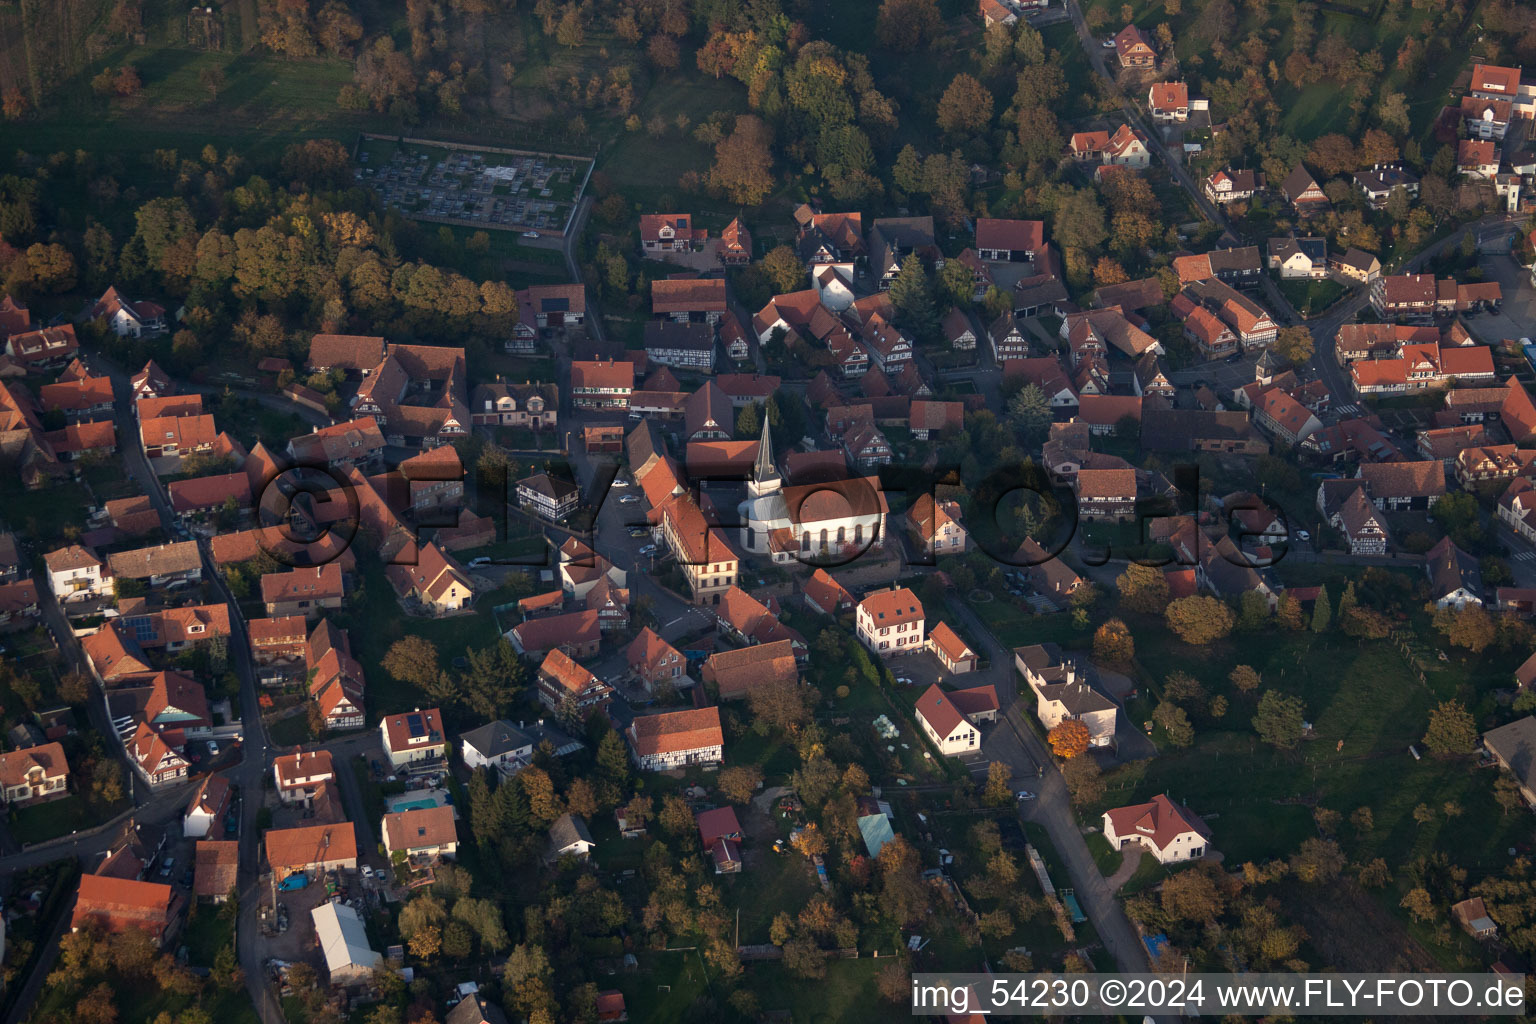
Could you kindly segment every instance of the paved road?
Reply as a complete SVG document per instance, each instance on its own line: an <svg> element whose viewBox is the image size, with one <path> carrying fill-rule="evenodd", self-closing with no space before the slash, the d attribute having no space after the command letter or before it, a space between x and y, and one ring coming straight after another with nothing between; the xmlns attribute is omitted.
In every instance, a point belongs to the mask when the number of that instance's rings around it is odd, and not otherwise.
<svg viewBox="0 0 1536 1024"><path fill-rule="evenodd" d="M563 241L563 253L571 280L577 283L585 283L576 256L576 244L581 235L593 205L592 197L584 196L573 215ZM587 314L584 319L585 329L594 341L603 341L603 329L601 312L589 293L587 300Z"/></svg>
<svg viewBox="0 0 1536 1024"><path fill-rule="evenodd" d="M265 982L256 917L256 884L259 872L259 855L256 817L261 805L263 775L272 756L261 720L254 667L251 660L248 635L238 605L212 560L206 540L199 540L204 577L230 607L231 634L227 647L230 666L240 681L240 715L243 728L241 762L227 776L241 788L243 819L241 823L239 884L241 911L237 934L237 950L252 999L264 1024L283 1024L279 1006ZM159 515L168 535L175 520L166 490L152 470L140 444L128 372L107 358L95 361L113 380L115 397L114 418L117 425L120 455L132 478L138 481ZM164 795L178 812L186 796L184 786Z"/></svg>
<svg viewBox="0 0 1536 1024"><path fill-rule="evenodd" d="M983 751L988 757L1008 764L1018 779L1034 777L1031 787L1037 799L1020 805L1021 819L1043 826L1066 868L1080 904L1121 972L1144 972L1150 969L1148 958L1137 933L1098 868L1079 829L1066 786L1043 742L1024 719L1028 702L1019 698L1011 650L1002 645L966 605L952 601L948 607L980 643L991 664L984 681L996 683L1002 710L999 723L984 738Z"/></svg>

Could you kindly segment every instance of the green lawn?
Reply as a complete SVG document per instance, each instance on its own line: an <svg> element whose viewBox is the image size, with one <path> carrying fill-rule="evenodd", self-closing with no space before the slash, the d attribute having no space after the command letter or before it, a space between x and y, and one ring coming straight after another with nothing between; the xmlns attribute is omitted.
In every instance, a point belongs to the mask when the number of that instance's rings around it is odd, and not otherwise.
<svg viewBox="0 0 1536 1024"><path fill-rule="evenodd" d="M316 137L347 138L361 128L390 126L381 116L342 110L335 101L340 88L353 78L350 62L330 59L289 60L266 56L228 54L170 47L121 47L107 53L58 94L56 114L28 126L27 149L40 153L81 148L98 153L146 154L157 148L176 148L190 156L209 143L246 152ZM130 100L105 102L92 95L89 80L103 67L118 67L132 63L143 81L143 94ZM227 82L215 99L198 82L205 68L221 68Z"/></svg>
<svg viewBox="0 0 1536 1024"><path fill-rule="evenodd" d="M308 719L307 708L297 713L279 719L267 726L268 737L274 745L287 747L306 742L312 738Z"/></svg>
<svg viewBox="0 0 1536 1024"><path fill-rule="evenodd" d="M892 1005L881 1000L876 989L875 980L885 963L871 956L852 960L829 960L825 977L811 984L798 980L778 963L754 964L748 968L746 983L758 996L763 1011L780 1011L797 1024L817 1024L856 1020L873 1020ZM655 1020L676 1018L643 1018Z"/></svg>
<svg viewBox="0 0 1536 1024"><path fill-rule="evenodd" d="M11 814L8 829L14 841L24 845L46 841L98 824L100 820L82 797L70 795L61 799L14 810Z"/></svg>
<svg viewBox="0 0 1536 1024"><path fill-rule="evenodd" d="M1304 315L1313 315L1324 311L1347 294L1348 289L1332 280L1293 280L1278 281L1280 290L1296 309Z"/></svg>
<svg viewBox="0 0 1536 1024"><path fill-rule="evenodd" d="M1106 775L1111 790L1095 812L1164 792L1206 817L1229 864L1287 856L1314 833L1311 808L1318 803L1348 816L1356 807L1371 806L1377 827L1362 842L1359 857L1382 856L1402 864L1405 850L1429 851L1442 827L1449 838L1456 822L1420 827L1410 817L1416 804L1457 801L1480 828L1459 831L1457 862L1465 866L1501 864L1513 831L1530 826L1503 817L1492 805L1490 776L1462 760L1412 759L1406 747L1422 740L1431 706L1468 684L1476 688L1501 685L1506 674L1489 670L1497 661L1463 658L1446 664L1444 678L1431 677L1431 687L1419 683L1396 650L1386 643L1362 643L1338 634L1289 633L1276 629L1237 635L1205 649L1191 647L1171 637L1156 618L1126 616L1138 643L1138 661L1156 689L1176 669L1197 675L1210 695L1222 694L1231 706L1219 722L1196 710L1196 743L1188 749L1164 748L1156 759L1124 766ZM1278 751L1260 742L1250 724L1256 700L1233 689L1226 676L1236 664L1249 664L1261 673L1262 687L1300 696L1316 735L1295 751Z"/></svg>

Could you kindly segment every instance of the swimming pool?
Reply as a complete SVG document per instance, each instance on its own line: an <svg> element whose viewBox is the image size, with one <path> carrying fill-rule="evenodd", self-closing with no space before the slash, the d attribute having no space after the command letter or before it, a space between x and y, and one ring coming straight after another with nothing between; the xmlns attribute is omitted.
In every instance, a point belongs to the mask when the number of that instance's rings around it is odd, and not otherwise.
<svg viewBox="0 0 1536 1024"><path fill-rule="evenodd" d="M397 812L418 809L428 809L438 806L437 800L429 798L409 801L397 802L392 805L392 811Z"/></svg>

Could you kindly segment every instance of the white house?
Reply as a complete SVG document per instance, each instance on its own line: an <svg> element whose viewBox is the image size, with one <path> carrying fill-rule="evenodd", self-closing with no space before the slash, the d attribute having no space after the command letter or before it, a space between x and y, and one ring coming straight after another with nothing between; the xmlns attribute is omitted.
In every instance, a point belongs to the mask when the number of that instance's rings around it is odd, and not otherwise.
<svg viewBox="0 0 1536 1024"><path fill-rule="evenodd" d="M447 746L440 712L437 708L416 709L409 713L387 715L381 722L380 729L384 748L392 765L398 767L414 762L446 758Z"/></svg>
<svg viewBox="0 0 1536 1024"><path fill-rule="evenodd" d="M189 800L183 817L183 834L185 838L206 839L220 824L230 806L230 786L223 776L211 774L196 788Z"/></svg>
<svg viewBox="0 0 1536 1024"><path fill-rule="evenodd" d="M858 638L869 650L882 658L922 649L927 645L924 634L925 620L923 607L915 594L908 588L892 589L867 595L856 608L856 630Z"/></svg>
<svg viewBox="0 0 1536 1024"><path fill-rule="evenodd" d="M1200 859L1208 852L1211 835L1203 821L1191 811L1158 794L1150 802L1108 810L1103 816L1103 834L1113 848L1119 849L1134 843L1139 844L1163 864Z"/></svg>
<svg viewBox="0 0 1536 1024"><path fill-rule="evenodd" d="M460 753L466 767L473 770L483 767L496 769L510 775L531 761L534 745L532 738L506 720L498 720L460 735Z"/></svg>
<svg viewBox="0 0 1536 1024"><path fill-rule="evenodd" d="M914 710L925 733L945 756L954 756L979 750L981 743L981 732L937 685L933 683L918 701Z"/></svg>
<svg viewBox="0 0 1536 1024"><path fill-rule="evenodd" d="M295 753L278 757L273 761L273 773L278 794L282 802L310 806L319 786L335 779L334 768L330 752L325 750L305 751L301 749Z"/></svg>
<svg viewBox="0 0 1536 1024"><path fill-rule="evenodd" d="M63 602L86 599L109 594L111 577L102 561L86 548L76 543L45 554L51 589L57 599Z"/></svg>
<svg viewBox="0 0 1536 1024"><path fill-rule="evenodd" d="M588 859L595 845L584 819L566 812L551 824L549 831L549 841L546 853L546 861L553 863L566 855L584 861Z"/></svg>

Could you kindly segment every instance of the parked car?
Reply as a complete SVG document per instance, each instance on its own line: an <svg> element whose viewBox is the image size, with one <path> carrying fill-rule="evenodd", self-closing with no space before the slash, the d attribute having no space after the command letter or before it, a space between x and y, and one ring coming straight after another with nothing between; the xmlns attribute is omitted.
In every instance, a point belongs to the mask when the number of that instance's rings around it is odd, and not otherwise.
<svg viewBox="0 0 1536 1024"><path fill-rule="evenodd" d="M366 879L370 879L374 877L374 872L372 867L368 865L363 865L360 870L362 877Z"/></svg>
<svg viewBox="0 0 1536 1024"><path fill-rule="evenodd" d="M480 556L470 560L467 564L468 568L473 568L490 565L493 560L487 556Z"/></svg>
<svg viewBox="0 0 1536 1024"><path fill-rule="evenodd" d="M212 756L216 756L220 753L219 743L215 740L209 740L207 743L207 747L208 753Z"/></svg>
<svg viewBox="0 0 1536 1024"><path fill-rule="evenodd" d="M160 872L161 878L169 878L172 874L175 863L174 857L167 857L163 863Z"/></svg>
<svg viewBox="0 0 1536 1024"><path fill-rule="evenodd" d="M638 496L633 494L626 494L621 496L617 499L620 504L628 504L637 502L640 500Z"/></svg>
<svg viewBox="0 0 1536 1024"><path fill-rule="evenodd" d="M1102 48L1107 49L1114 49L1116 44L1112 38L1103 40L1101 43Z"/></svg>
<svg viewBox="0 0 1536 1024"><path fill-rule="evenodd" d="M1018 801L1025 802L1034 800L1036 796L1033 792L1026 790L1019 790L1016 795Z"/></svg>
<svg viewBox="0 0 1536 1024"><path fill-rule="evenodd" d="M1309 532L1305 530L1299 530L1295 532L1298 539L1305 542L1312 540Z"/></svg>

